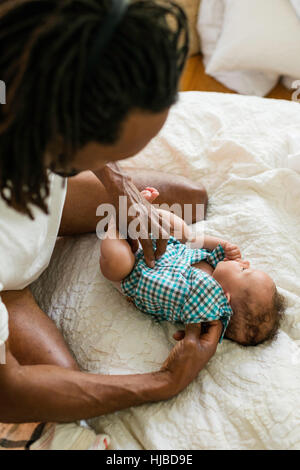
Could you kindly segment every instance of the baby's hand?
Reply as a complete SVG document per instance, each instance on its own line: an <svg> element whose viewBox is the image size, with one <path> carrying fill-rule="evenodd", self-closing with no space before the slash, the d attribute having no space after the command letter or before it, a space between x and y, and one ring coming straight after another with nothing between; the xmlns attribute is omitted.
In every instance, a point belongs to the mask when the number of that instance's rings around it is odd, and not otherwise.
<svg viewBox="0 0 300 470"><path fill-rule="evenodd" d="M236 260L241 259L242 255L241 256L241 252L238 246L231 243L227 241L223 241L225 242L221 243L222 248L224 249L225 255L224 261L229 260Z"/></svg>

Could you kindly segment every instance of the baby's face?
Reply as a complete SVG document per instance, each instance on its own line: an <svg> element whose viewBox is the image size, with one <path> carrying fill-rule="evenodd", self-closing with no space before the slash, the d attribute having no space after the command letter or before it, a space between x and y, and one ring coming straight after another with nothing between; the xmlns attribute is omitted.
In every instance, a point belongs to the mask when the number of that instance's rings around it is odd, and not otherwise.
<svg viewBox="0 0 300 470"><path fill-rule="evenodd" d="M255 269L251 269L249 261L243 260L236 261L223 261L218 263L217 266L212 275L219 283L222 287L229 301L231 299L238 298L242 292L244 292L247 288L248 294L257 300L257 301L264 302L268 300L273 293L275 285L273 281L265 272Z"/></svg>

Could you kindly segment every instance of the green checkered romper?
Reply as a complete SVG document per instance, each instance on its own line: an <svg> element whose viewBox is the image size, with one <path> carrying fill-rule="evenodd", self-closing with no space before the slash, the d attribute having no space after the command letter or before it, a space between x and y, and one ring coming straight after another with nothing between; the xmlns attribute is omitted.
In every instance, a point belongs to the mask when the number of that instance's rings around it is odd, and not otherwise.
<svg viewBox="0 0 300 470"><path fill-rule="evenodd" d="M198 268L193 267L192 264L205 260L214 268L224 257L224 251L220 244L211 252L205 249L191 249L174 238L170 237L166 251L162 257L156 261L154 268L150 268L146 265L143 252L140 248L136 254L136 262L132 271L121 283L121 291L132 300L138 309L160 321L165 320L172 322L193 323L208 322L214 320L221 320L223 324L223 330L220 341L221 342L233 312L221 286L212 276ZM156 241L152 240L154 250L156 247Z"/></svg>

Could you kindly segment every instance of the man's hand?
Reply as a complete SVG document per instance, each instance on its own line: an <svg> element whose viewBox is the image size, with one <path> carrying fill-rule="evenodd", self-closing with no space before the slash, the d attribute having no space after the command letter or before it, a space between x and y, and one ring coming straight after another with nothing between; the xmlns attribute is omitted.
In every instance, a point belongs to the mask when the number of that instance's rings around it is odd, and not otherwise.
<svg viewBox="0 0 300 470"><path fill-rule="evenodd" d="M238 246L231 243L227 241L225 241L221 243L222 248L224 249L225 255L224 261L229 260L237 260L242 258L241 252Z"/></svg>
<svg viewBox="0 0 300 470"><path fill-rule="evenodd" d="M162 219L157 209L153 206L141 195L139 191L126 174L122 172L117 163L110 163L101 170L94 172L104 185L111 198L113 204L117 211L117 215L116 226L122 234L122 227L119 227L119 217L120 211L126 220L129 231L127 235L133 251L136 251L139 239L142 246L146 263L150 267L154 267L156 259L164 254L171 231L171 227L167 220ZM127 200L127 214L122 213L123 209L120 205L120 196L124 196ZM154 253L150 236L151 231L157 240L155 253Z"/></svg>
<svg viewBox="0 0 300 470"><path fill-rule="evenodd" d="M174 338L179 342L173 349L162 367L161 371L169 373L171 383L170 387L173 387L174 396L185 388L198 374L204 367L216 351L217 345L221 335L222 329L222 322L218 320L207 323L205 326L206 331L201 333L201 324L188 324L185 331L178 331L174 334Z"/></svg>

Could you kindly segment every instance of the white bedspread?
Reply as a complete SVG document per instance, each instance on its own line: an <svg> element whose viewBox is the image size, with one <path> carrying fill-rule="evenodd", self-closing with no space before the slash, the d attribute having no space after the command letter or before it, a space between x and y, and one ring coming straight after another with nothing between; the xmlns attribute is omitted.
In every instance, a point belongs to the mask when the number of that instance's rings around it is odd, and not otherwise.
<svg viewBox="0 0 300 470"><path fill-rule="evenodd" d="M204 182L209 192L209 208L205 225L207 233L224 237L239 244L245 257L252 261L253 265L266 271L274 278L279 289L288 299L288 308L285 320L277 340L270 345L244 348L226 340L219 346L216 354L194 382L178 396L166 402L141 406L94 419L93 426L98 430L111 435L113 449L300 449L300 175L287 167L288 133L300 132L300 107L298 103L224 94L189 92L181 94L180 102L173 108L162 132L140 155L130 160L130 164L182 174L194 180ZM172 334L177 327L165 323L160 326L131 306L99 273L99 240L93 235L58 241L50 266L32 288L41 305L55 321L64 334L82 368L92 372L122 374L157 370L172 346Z"/></svg>

